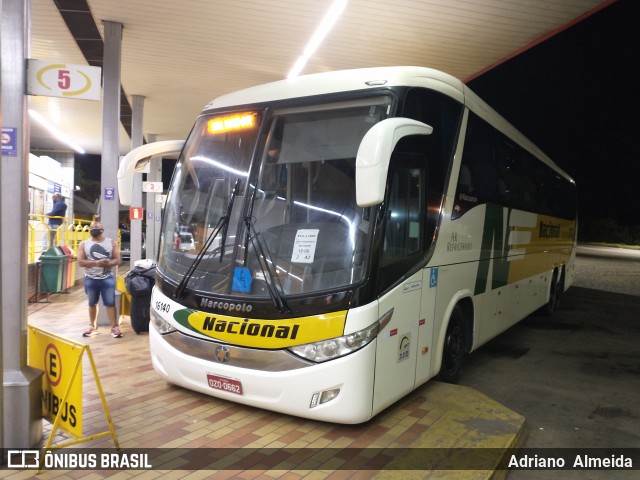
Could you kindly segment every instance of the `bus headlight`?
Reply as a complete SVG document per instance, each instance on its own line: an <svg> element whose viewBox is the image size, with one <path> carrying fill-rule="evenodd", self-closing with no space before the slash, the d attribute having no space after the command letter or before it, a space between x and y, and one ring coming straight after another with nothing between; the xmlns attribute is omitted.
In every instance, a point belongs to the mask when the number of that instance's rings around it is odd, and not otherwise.
<svg viewBox="0 0 640 480"><path fill-rule="evenodd" d="M159 315L152 309L150 311L150 322L160 334L164 335L178 330L171 325L171 324L167 322Z"/></svg>
<svg viewBox="0 0 640 480"><path fill-rule="evenodd" d="M340 337L318 342L292 347L288 349L293 353L308 360L319 363L334 359L351 353L360 349L372 341L376 336L379 330L379 322L375 322L374 324L362 330Z"/></svg>

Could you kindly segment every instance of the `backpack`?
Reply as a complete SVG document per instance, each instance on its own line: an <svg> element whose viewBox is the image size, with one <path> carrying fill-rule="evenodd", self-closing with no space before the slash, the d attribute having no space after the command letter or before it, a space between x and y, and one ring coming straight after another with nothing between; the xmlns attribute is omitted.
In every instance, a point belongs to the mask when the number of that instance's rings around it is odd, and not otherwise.
<svg viewBox="0 0 640 480"><path fill-rule="evenodd" d="M139 267L135 267L125 276L125 286L128 293L133 296L149 296L155 283L155 266L147 269Z"/></svg>

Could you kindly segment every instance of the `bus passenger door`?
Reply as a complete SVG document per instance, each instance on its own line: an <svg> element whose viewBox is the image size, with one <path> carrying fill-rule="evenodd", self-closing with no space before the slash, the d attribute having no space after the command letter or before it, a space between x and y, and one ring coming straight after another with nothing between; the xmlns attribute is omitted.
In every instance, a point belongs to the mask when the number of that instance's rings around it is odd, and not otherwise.
<svg viewBox="0 0 640 480"><path fill-rule="evenodd" d="M397 152L392 155L389 172L388 188L382 213L381 227L383 232L377 277L377 287L379 294L379 316L393 310L392 319L378 336L375 372L374 399L374 411L378 412L412 390L415 386L416 368L419 354L417 350L423 286L423 270L419 265L425 254L426 192L426 157L422 154Z"/></svg>

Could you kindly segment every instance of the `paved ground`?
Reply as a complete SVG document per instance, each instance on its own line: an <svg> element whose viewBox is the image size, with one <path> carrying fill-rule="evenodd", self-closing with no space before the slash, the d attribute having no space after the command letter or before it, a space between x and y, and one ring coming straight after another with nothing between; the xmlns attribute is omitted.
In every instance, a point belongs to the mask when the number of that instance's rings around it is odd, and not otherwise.
<svg viewBox="0 0 640 480"><path fill-rule="evenodd" d="M452 396L445 384L430 382L369 423L362 426L336 427L284 416L227 403L168 385L158 379L149 366L147 335L134 335L125 323L125 338L118 340L102 335L89 340L122 447L174 447L283 446L328 448L349 445L357 447L419 445L435 436L424 435L426 430L445 420L437 438L451 438L455 432L449 427L465 423L445 413L457 402L473 404L471 392L478 391L526 418L528 434L524 446L534 448L597 447L640 447L640 253L625 253L625 258L602 258L602 250L583 248L577 262L578 280L564 297L561 309L553 320L532 316L470 355L461 383L476 390L459 390ZM83 293L76 292L45 307L30 305L30 323L51 329L69 338L77 339L87 321ZM638 479L640 473L632 471L511 471L508 480L551 479ZM376 472L324 472L224 472L216 478L353 478L370 479ZM98 397L87 387L87 433L104 428L104 418ZM45 472L40 478L105 478L105 472L58 472ZM138 472L112 472L113 478L134 478ZM487 424L477 412L471 411L465 415L476 418L474 425ZM190 478L210 477L211 472L193 472ZM111 446L110 439L106 437L93 446ZM163 478L180 478L175 473L164 472ZM28 478L21 472L10 476L16 479ZM159 477L148 472L143 478Z"/></svg>
<svg viewBox="0 0 640 480"><path fill-rule="evenodd" d="M474 388L526 417L528 436L524 446L535 448L600 447L640 447L640 252L614 252L612 257L603 249L581 248L577 261L577 281L564 297L560 309L552 320L537 316L531 316L470 355L460 383ZM515 471L510 474L509 480L548 478L597 479L640 478L640 472L630 472L549 472L551 477L532 471Z"/></svg>
<svg viewBox="0 0 640 480"><path fill-rule="evenodd" d="M520 446L525 418L471 388L432 381L413 392L369 421L359 425L339 425L302 419L236 404L170 385L155 374L149 360L148 334L134 335L127 316L121 326L125 337L112 339L106 327L101 327L99 335L87 339L81 336L88 323L86 296L80 287L67 293L51 295L51 303L29 304L30 332L35 327L71 340L77 349L89 344L119 443L126 452L146 447L154 455L179 457L169 465L164 458L154 457L151 470L48 470L37 477L43 480L83 478L146 479L188 479L299 480L371 480L421 480L427 475L432 479L486 480L494 477L492 469L506 448ZM82 420L84 438L110 431L89 362L85 354L82 365L83 381L82 404L70 402ZM416 458L415 451L437 455L428 459L429 465L453 465L456 469L468 461L468 452L482 451L483 469L459 471L425 468L424 457ZM110 434L76 445L80 448L113 449L114 441ZM74 363L59 355L52 370L59 381L73 370ZM32 471L0 471L0 477L13 480L33 478ZM272 454L258 460L242 457L255 449L268 449ZM61 430L56 430L52 445L59 445L72 439ZM49 439L52 423L44 422L43 448ZM209 454L223 455L213 469L208 463ZM207 468L194 470L194 461L205 462ZM292 452L301 452L295 460L281 457ZM190 470L181 470L188 457ZM387 465L381 473L376 465ZM508 473L503 470L497 473L503 477Z"/></svg>
<svg viewBox="0 0 640 480"><path fill-rule="evenodd" d="M617 249L602 247L582 246L578 248L579 255L576 265L576 286L603 291L640 296L640 250Z"/></svg>

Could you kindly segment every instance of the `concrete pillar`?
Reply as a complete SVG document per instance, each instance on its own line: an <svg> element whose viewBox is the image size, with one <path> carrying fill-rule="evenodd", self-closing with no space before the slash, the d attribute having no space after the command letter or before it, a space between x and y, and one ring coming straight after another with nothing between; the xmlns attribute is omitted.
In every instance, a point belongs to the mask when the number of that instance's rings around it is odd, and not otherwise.
<svg viewBox="0 0 640 480"><path fill-rule="evenodd" d="M0 441L0 448L32 448L38 445L42 437L42 372L27 366L27 254L28 182L29 128L26 94L26 60L30 54L30 26L31 0L0 0L1 17L0 34L0 83L1 97L0 102L2 127L9 129L12 149L2 153L0 164L0 251L2 266L0 273L0 307L2 386L0 398L2 435Z"/></svg>
<svg viewBox="0 0 640 480"><path fill-rule="evenodd" d="M143 121L144 97L139 95L133 95L131 141L131 150L143 145ZM130 230L130 265L133 266L136 261L142 259L142 218L135 220L130 220L131 229ZM134 174L132 198L131 203L132 207L143 207L142 178L143 173Z"/></svg>
<svg viewBox="0 0 640 480"><path fill-rule="evenodd" d="M162 204L158 202L159 194L146 194L146 257L152 259L157 260L157 249L160 236L161 216L161 212ZM147 181L154 182L162 181L162 158L153 158L150 163L149 173L147 175ZM147 137L150 144L157 141L157 135L148 133ZM164 184L165 190L168 186Z"/></svg>
<svg viewBox="0 0 640 480"><path fill-rule="evenodd" d="M116 240L118 233L119 204L117 188L117 172L119 164L120 95L121 87L121 64L122 24L117 22L103 21L104 29L103 82L103 131L102 142L100 218L105 230L105 236Z"/></svg>

